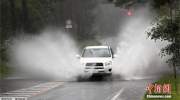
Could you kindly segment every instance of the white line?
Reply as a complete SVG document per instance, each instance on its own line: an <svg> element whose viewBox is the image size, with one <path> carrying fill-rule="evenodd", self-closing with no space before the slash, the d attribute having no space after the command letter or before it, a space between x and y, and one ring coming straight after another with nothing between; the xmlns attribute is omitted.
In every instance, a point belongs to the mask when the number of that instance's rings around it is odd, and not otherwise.
<svg viewBox="0 0 180 100"><path fill-rule="evenodd" d="M48 83L44 83L34 86L22 89L11 91L4 93L1 94L0 97L5 96L9 96L7 97L11 96L9 97L14 96L20 96L18 95L23 96L29 97L41 94L46 92L63 84L63 82L46 82Z"/></svg>
<svg viewBox="0 0 180 100"><path fill-rule="evenodd" d="M20 94L16 95L18 94L13 94L15 95L0 95L0 97L30 97L30 95Z"/></svg>
<svg viewBox="0 0 180 100"><path fill-rule="evenodd" d="M36 94L34 93L14 93L11 92L7 93L3 93L6 95L10 95L13 94L11 95L22 94L28 95L31 94Z"/></svg>
<svg viewBox="0 0 180 100"><path fill-rule="evenodd" d="M17 93L22 92L20 93L24 93L28 92L26 93L31 92L36 93L37 92L37 93L42 91L34 91L26 90L27 91L23 90L24 91L20 90L15 90L17 91L12 91L7 93Z"/></svg>
<svg viewBox="0 0 180 100"><path fill-rule="evenodd" d="M120 89L112 98L111 100L116 100L122 93L124 89Z"/></svg>

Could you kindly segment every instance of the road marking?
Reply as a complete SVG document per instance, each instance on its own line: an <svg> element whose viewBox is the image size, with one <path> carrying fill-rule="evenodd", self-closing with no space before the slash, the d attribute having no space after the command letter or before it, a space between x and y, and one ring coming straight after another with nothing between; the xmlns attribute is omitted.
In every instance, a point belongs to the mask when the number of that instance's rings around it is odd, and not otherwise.
<svg viewBox="0 0 180 100"><path fill-rule="evenodd" d="M111 99L111 100L115 100L121 95L124 90L125 89L120 89ZM121 100L121 99L120 98L120 100Z"/></svg>
<svg viewBox="0 0 180 100"><path fill-rule="evenodd" d="M26 97L30 97L45 93L46 92L63 84L63 82L46 82L48 83L43 83L38 85L27 88L25 88L17 90L11 91L4 93L0 94L0 97L12 97L16 96L21 97L19 96Z"/></svg>

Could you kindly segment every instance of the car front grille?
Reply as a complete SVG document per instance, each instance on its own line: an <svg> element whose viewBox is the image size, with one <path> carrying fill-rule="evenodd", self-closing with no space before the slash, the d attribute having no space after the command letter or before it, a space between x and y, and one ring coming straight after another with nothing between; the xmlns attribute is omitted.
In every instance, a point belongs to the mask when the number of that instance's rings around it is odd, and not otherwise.
<svg viewBox="0 0 180 100"><path fill-rule="evenodd" d="M86 69L104 69L103 64L104 63L86 63Z"/></svg>
<svg viewBox="0 0 180 100"><path fill-rule="evenodd" d="M103 63L86 63L86 66L103 66Z"/></svg>
<svg viewBox="0 0 180 100"><path fill-rule="evenodd" d="M104 69L104 67L102 66L86 66L86 69Z"/></svg>

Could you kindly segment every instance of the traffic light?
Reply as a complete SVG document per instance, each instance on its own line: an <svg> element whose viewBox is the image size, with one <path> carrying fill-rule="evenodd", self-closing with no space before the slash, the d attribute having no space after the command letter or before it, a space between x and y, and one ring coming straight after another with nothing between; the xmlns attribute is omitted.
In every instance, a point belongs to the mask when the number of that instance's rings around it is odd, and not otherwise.
<svg viewBox="0 0 180 100"><path fill-rule="evenodd" d="M128 10L127 14L128 16L132 16L132 11L130 10Z"/></svg>

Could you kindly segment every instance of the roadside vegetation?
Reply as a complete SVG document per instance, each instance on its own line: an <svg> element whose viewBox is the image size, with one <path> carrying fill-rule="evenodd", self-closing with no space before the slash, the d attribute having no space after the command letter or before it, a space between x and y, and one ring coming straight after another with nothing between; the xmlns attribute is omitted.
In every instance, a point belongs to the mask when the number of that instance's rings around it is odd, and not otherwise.
<svg viewBox="0 0 180 100"><path fill-rule="evenodd" d="M171 57L166 61L169 65L169 67L172 67L173 71L173 75L169 75L168 72L164 77L160 79L156 82L154 83L161 84L166 83L171 84L172 88L171 93L172 91L172 98L170 99L168 98L167 100L180 100L180 76L177 72L178 67L180 67L180 9L179 4L180 4L179 0L164 0L163 2L159 0L156 0L160 2L156 2L155 7L158 13L159 12L160 12L156 20L152 29L148 32L147 33L150 39L155 40L159 40L163 42L169 42L169 44L163 48L162 48L160 53L162 57L167 56ZM144 98L144 100L163 100L161 99L150 99ZM146 94L145 95L146 97Z"/></svg>
<svg viewBox="0 0 180 100"><path fill-rule="evenodd" d="M95 19L96 19L96 15L94 15L94 8L99 4L98 0L0 0L0 59L0 75L3 76L9 72L10 67L8 66L7 47L7 41L10 41L12 37L28 34L29 35L34 35L39 33L45 28L49 26L64 29L66 25L66 20L71 20L73 28L69 30L67 34L72 35L80 46L83 47L85 43L90 44L99 44L96 42L89 42L86 40L96 41L96 36L100 34L100 32L92 31ZM171 55L173 56L167 61L170 66L174 68L174 78L176 78L176 67L178 67L180 60L180 43L179 22L179 18L180 13L175 11L179 10L177 0L151 0L151 2L148 0L107 0L111 3L115 3L113 4L118 7L123 7L126 9L130 9L134 7L134 5L144 5L150 3L153 10L157 11L158 17L156 15L156 19L155 23L158 24L152 28L148 35L150 39L155 40L167 41L171 43L167 47L163 48L161 52L162 56Z"/></svg>
<svg viewBox="0 0 180 100"><path fill-rule="evenodd" d="M169 82L172 86L172 96L173 96L172 100L179 100L180 98L180 94L178 93L179 89L179 75L177 72L178 67L180 67L180 8L179 6L180 2L177 0L168 0L162 4L159 5L159 7L161 7L156 9L161 12L165 12L166 10L166 13L160 13L159 16L156 21L153 28L148 32L147 33L150 39L155 40L159 40L163 42L169 42L169 44L163 48L162 48L160 53L162 57L167 56L171 57L166 61L173 70L173 76L168 76L163 78L157 81L159 83L166 82L170 81ZM166 74L168 75L168 73Z"/></svg>
<svg viewBox="0 0 180 100"><path fill-rule="evenodd" d="M155 99L154 97L154 99L150 98L148 98L150 99L146 98L147 93L146 92L143 98L143 100L180 100L180 76L177 76L177 78L175 80L173 75L168 75L166 76L165 76L161 78L157 81L152 84L162 84L166 83L171 84L172 87L171 88L172 92L171 90L171 94L172 98L164 99L163 98L159 99ZM176 88L175 86L176 84Z"/></svg>
<svg viewBox="0 0 180 100"><path fill-rule="evenodd" d="M5 45L6 43L1 43L0 48L0 79L2 79L9 74L11 74L9 73L13 70L8 66L8 60L7 47L9 46ZM2 42L2 40L0 41Z"/></svg>
<svg viewBox="0 0 180 100"><path fill-rule="evenodd" d="M33 35L37 35L41 33L44 29L48 28L59 29L62 31L68 31L66 33L71 35L77 42L78 43L83 46L84 41L90 39L91 41L95 40L95 32L90 31L92 30L92 29L95 17L93 10L98 4L98 0L0 0L0 74L1 78L5 76L9 73L11 68L8 63L9 63L8 58L7 51L9 43L11 43L13 38L19 36ZM68 30L65 29L67 20L71 20L72 28Z"/></svg>
<svg viewBox="0 0 180 100"><path fill-rule="evenodd" d="M152 8L157 12L157 16L155 16L155 20L153 23L153 27L147 33L148 37L156 42L158 40L162 41L163 42L167 42L169 43L166 47L162 48L160 53L161 55L161 57L167 56L171 57L166 61L169 65L169 67L172 67L173 71L173 75L169 75L169 73L167 73L167 75L160 79L156 82L154 82L159 84L168 83L172 85L172 98L167 100L180 100L180 77L178 73L177 75L177 67L180 67L180 5L180 1L178 0L151 0L152 2L150 3ZM133 8L133 6L137 4L137 3L141 3L142 4L148 2L145 0L116 0L115 5L118 6L122 7L123 6L128 9ZM163 99L152 99L142 98L145 100L165 100ZM111 1L113 2L113 0L108 0Z"/></svg>
<svg viewBox="0 0 180 100"><path fill-rule="evenodd" d="M0 79L2 79L8 75L8 73L9 75L12 69L8 66L9 65L4 64L1 63L0 70Z"/></svg>

